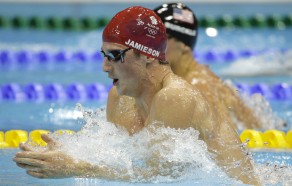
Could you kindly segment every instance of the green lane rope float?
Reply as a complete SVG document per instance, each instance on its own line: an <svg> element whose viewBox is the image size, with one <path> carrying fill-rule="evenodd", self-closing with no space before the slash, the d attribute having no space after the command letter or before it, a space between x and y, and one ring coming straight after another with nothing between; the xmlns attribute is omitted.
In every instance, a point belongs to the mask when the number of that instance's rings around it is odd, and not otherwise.
<svg viewBox="0 0 292 186"><path fill-rule="evenodd" d="M18 16L6 17L0 15L0 28L27 29L43 29L54 30L77 31L92 30L102 28L109 22L110 18L106 17L102 17L98 18L90 17L75 18L71 17L40 17L36 16L28 17ZM227 15L216 16L218 17L207 16L209 15L199 18L199 25L204 28L208 27L221 28L276 28L281 29L292 26L292 15L265 15L259 14L247 17L241 16L233 16L225 14Z"/></svg>

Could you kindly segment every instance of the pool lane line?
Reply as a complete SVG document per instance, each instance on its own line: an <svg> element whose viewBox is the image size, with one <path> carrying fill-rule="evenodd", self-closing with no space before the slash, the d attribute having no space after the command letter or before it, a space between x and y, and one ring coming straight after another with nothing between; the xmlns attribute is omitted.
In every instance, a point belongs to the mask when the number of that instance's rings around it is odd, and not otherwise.
<svg viewBox="0 0 292 186"><path fill-rule="evenodd" d="M51 51L40 49L37 51L33 51L25 49L12 50L10 49L0 49L0 68L8 68L11 66L19 66L23 67L27 66L44 65L49 65L68 64L72 65L73 62L82 64L95 63L103 63L103 55L99 50L91 52L84 50L69 51L65 49L57 50L58 51L51 50ZM281 48L279 49L227 49L218 51L213 49L202 51L195 51L193 55L194 55L195 59L201 63L211 64L215 64L230 63L235 61L241 59L270 54L278 55L280 54L284 55L292 49L286 48Z"/></svg>
<svg viewBox="0 0 292 186"><path fill-rule="evenodd" d="M292 149L292 130L286 132L278 130L267 130L263 131L251 129L246 129L241 132L239 136L242 144L248 148L255 149L288 149L288 150ZM48 130L38 129L30 131L20 130L16 130L0 131L0 149L9 148L18 148L20 143L28 142L32 145L39 146L46 146L46 144L41 138L41 134L48 134L52 132ZM71 135L77 133L79 133L72 130L65 130L62 129L54 131L54 134L59 135Z"/></svg>
<svg viewBox="0 0 292 186"><path fill-rule="evenodd" d="M58 30L71 31L84 31L100 29L104 28L108 23L110 19L109 17L82 17L78 18L72 17L57 17L53 16L49 17L31 16L32 17L22 16L11 16L9 17L0 15L0 28L10 28L19 30L24 29L32 29L58 31ZM249 16L235 16L226 14L219 16L207 16L198 17L199 26L203 28L213 27L214 28L271 28L284 29L288 27L292 26L292 14L282 15L269 15L257 14Z"/></svg>
<svg viewBox="0 0 292 186"><path fill-rule="evenodd" d="M24 84L12 83L0 84L0 101L13 102L36 102L69 101L79 101L81 102L97 100L98 101L106 101L108 93L112 86L113 85L107 85L100 83L91 83L87 84L79 83L62 84L57 82L47 84L33 83ZM236 83L234 88L241 95L245 94L250 96L254 94L259 94L268 100L281 101L292 101L292 84L282 83L271 84L259 83L252 84L242 83Z"/></svg>

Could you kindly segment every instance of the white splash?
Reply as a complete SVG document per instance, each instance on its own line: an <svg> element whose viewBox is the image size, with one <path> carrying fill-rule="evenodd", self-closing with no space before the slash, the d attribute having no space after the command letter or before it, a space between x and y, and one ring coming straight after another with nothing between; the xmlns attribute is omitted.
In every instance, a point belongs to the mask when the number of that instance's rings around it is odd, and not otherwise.
<svg viewBox="0 0 292 186"><path fill-rule="evenodd" d="M258 164L256 165L256 169L258 172L260 176L261 183L264 185L279 185L280 182L282 184L280 185L287 186L292 185L292 170L290 166L284 165L280 165L276 163L267 163L265 164Z"/></svg>
<svg viewBox="0 0 292 186"><path fill-rule="evenodd" d="M247 107L251 109L254 113L255 117L259 119L263 125L264 126L260 129L266 129L264 130L271 129L276 129L280 130L283 129L285 121L276 115L268 101L260 94L257 93L252 95L248 95L243 93L244 94L239 94L239 95ZM236 91L236 87L231 80L225 80L224 83L229 86ZM237 123L239 130L243 130L242 124L239 122Z"/></svg>
<svg viewBox="0 0 292 186"><path fill-rule="evenodd" d="M217 73L223 76L249 76L272 75L292 75L292 50L290 50L285 52L277 51L270 51L263 53L263 54L251 57L250 58L240 59L234 62L229 66L226 67Z"/></svg>
<svg viewBox="0 0 292 186"><path fill-rule="evenodd" d="M130 177L132 183L142 182L153 183L166 183L176 185L178 182L183 185L213 185L217 184L222 185L245 185L238 181L230 178L222 171L218 168L208 152L206 144L198 138L199 132L191 128L183 130L179 130L171 128L165 128L160 122L154 122L151 126L130 137L125 130L116 126L112 123L106 121L105 108L100 108L95 111L84 109L81 104L77 104L78 111L82 113L86 124L79 132L70 135L65 133L62 135L55 133L50 135L61 144L61 150L75 159L85 161L94 165L101 165L109 167L115 170L127 170L123 173ZM282 183L285 185L290 185L292 172L291 167L283 165L278 165L272 163L268 164L256 164L256 169L260 176L260 178L264 184L272 185ZM75 182L82 183L101 183L102 180L91 178L78 178ZM142 168L146 172L159 171L158 175L150 175L146 179L139 173ZM150 166L148 162L155 162L156 166Z"/></svg>
<svg viewBox="0 0 292 186"><path fill-rule="evenodd" d="M276 129L280 130L283 129L285 121L277 116L273 111L271 106L267 100L260 94L254 94L250 96L245 94L241 95L241 96L247 106L251 108L256 117L264 124L262 129Z"/></svg>
<svg viewBox="0 0 292 186"><path fill-rule="evenodd" d="M98 109L95 111L84 109L81 105L77 105L78 109L83 113L83 117L86 123L82 130L72 135L57 135L52 135L58 142L62 144L62 151L68 154L78 160L82 160L90 163L94 165L104 165L117 170L127 170L125 174L131 177L132 182L150 182L154 183L161 182L170 182L189 179L194 180L207 181L211 177L215 182L226 183L238 183L237 181L229 178L215 164L207 150L206 144L202 141L198 139L199 132L191 128L183 130L179 130L171 128L165 128L160 122L154 122L151 126L130 137L124 129L118 127L111 123L106 121L105 113L105 109ZM159 175L150 175L146 178L139 174L141 169L146 170L142 172L149 172L158 171ZM150 166L154 162L157 166Z"/></svg>

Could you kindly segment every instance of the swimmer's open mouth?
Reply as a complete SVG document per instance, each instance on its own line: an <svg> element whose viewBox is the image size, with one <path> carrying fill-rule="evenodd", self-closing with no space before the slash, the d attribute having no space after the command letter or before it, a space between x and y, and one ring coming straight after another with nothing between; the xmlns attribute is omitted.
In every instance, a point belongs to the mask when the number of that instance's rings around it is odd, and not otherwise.
<svg viewBox="0 0 292 186"><path fill-rule="evenodd" d="M119 80L117 79L113 79L113 85L116 85L117 84Z"/></svg>

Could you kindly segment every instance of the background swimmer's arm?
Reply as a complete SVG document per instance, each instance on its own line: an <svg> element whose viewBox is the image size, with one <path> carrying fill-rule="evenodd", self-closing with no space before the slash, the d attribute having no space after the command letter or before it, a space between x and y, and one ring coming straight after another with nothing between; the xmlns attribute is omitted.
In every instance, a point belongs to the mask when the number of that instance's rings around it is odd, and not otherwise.
<svg viewBox="0 0 292 186"><path fill-rule="evenodd" d="M236 119L244 124L244 128L263 128L263 123L257 118L255 116L251 109L244 104L237 92L227 85L207 67L198 63L193 63L189 70L189 73L185 74L184 79L186 79L189 83L193 84L201 90L202 90L204 94L209 94L217 96L219 100L222 100L224 104L229 110L231 114L233 114ZM216 93L210 92L210 90Z"/></svg>

